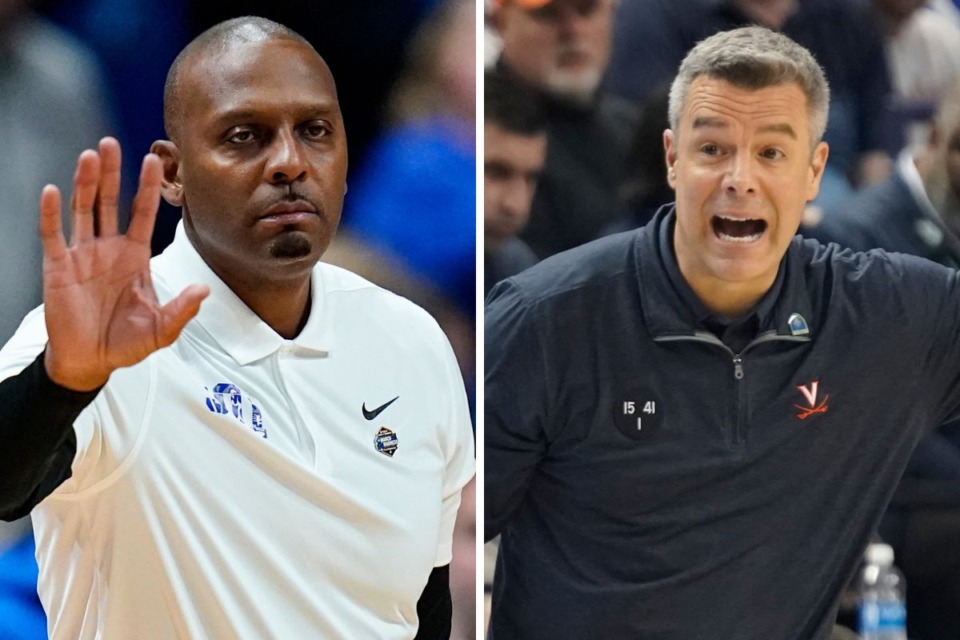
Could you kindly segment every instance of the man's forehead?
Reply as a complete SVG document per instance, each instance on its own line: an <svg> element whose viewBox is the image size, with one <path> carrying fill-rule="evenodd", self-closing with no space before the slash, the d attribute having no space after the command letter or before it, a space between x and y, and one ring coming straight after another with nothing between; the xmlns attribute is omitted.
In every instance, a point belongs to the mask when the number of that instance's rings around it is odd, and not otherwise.
<svg viewBox="0 0 960 640"><path fill-rule="evenodd" d="M232 43L214 52L201 53L183 68L178 85L178 126L208 132L245 121L274 121L278 119L303 119L321 117L339 121L341 116L336 89L332 76L320 56L309 45L293 39L278 38L270 41Z"/></svg>
<svg viewBox="0 0 960 640"><path fill-rule="evenodd" d="M680 120L692 128L719 127L737 120L760 126L758 121L763 120L765 129L773 127L767 120L807 123L807 98L800 86L795 83L778 84L760 88L752 88L736 85L725 80L709 76L700 76L689 85L685 98Z"/></svg>
<svg viewBox="0 0 960 640"><path fill-rule="evenodd" d="M550 7L559 7L563 5L574 7L580 11L585 11L590 10L594 7L612 0L496 0L495 4L499 7L510 5L516 6L527 11L533 11Z"/></svg>
<svg viewBox="0 0 960 640"><path fill-rule="evenodd" d="M547 142L546 135L542 133L526 134L507 130L494 124L487 123L485 129L484 162L494 161L517 168L528 169L540 169L545 161Z"/></svg>
<svg viewBox="0 0 960 640"><path fill-rule="evenodd" d="M518 6L525 9L537 9L557 0L495 0L494 4L499 7L511 4Z"/></svg>
<svg viewBox="0 0 960 640"><path fill-rule="evenodd" d="M290 38L274 38L255 42L236 40L199 52L187 64L182 77L182 90L184 99L189 100L191 95L204 96L215 101L227 94L236 94L285 88L295 84L305 92L309 89L331 95L336 100L336 89L332 74L322 58L308 45Z"/></svg>
<svg viewBox="0 0 960 640"><path fill-rule="evenodd" d="M547 134L545 130L528 133L516 131L503 126L496 121L486 120L484 123L484 130L485 142L506 140L511 142L515 141L520 144L528 144L535 145L546 144Z"/></svg>
<svg viewBox="0 0 960 640"><path fill-rule="evenodd" d="M284 60L294 56L301 60L307 60L315 64L318 73L332 77L326 63L309 44L293 38L275 35L254 40L242 38L230 38L197 51L188 62L188 68L200 68L200 73L208 73L211 68L232 70L231 71L254 69L261 65L282 64Z"/></svg>

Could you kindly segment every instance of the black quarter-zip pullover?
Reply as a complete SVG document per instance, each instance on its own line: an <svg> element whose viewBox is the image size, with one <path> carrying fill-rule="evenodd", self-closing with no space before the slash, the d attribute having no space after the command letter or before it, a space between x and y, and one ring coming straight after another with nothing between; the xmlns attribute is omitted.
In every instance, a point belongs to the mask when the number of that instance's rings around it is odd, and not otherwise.
<svg viewBox="0 0 960 640"><path fill-rule="evenodd" d="M499 285L488 299L486 311L485 499L486 539L501 535L492 606L491 637L495 640L577 639L710 640L823 640L835 621L838 600L924 429L960 415L960 277L957 272L916 258L881 252L856 253L794 237L774 285L753 311L757 333L741 348L733 349L708 330L709 318L680 276L671 247L674 212L669 207L641 230L607 238L559 255Z"/></svg>

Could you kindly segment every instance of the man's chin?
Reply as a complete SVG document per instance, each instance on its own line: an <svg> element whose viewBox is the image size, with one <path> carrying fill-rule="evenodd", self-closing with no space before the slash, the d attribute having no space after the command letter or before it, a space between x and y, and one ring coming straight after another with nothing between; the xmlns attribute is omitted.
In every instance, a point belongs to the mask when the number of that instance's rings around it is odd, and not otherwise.
<svg viewBox="0 0 960 640"><path fill-rule="evenodd" d="M270 245L269 250L271 257L281 260L297 260L310 257L314 251L314 243L303 233L292 232L282 234Z"/></svg>
<svg viewBox="0 0 960 640"><path fill-rule="evenodd" d="M770 259L762 253L732 251L719 255L714 255L708 262L708 269L717 280L730 284L746 284L761 281L775 277L780 263Z"/></svg>
<svg viewBox="0 0 960 640"><path fill-rule="evenodd" d="M509 235L503 235L497 234L495 235L485 234L484 239L484 244L483 244L485 251L496 251L502 248L507 242L511 236Z"/></svg>
<svg viewBox="0 0 960 640"><path fill-rule="evenodd" d="M602 74L595 69L575 70L555 69L548 75L545 85L549 92L558 97L572 102L585 104L592 101L601 81Z"/></svg>

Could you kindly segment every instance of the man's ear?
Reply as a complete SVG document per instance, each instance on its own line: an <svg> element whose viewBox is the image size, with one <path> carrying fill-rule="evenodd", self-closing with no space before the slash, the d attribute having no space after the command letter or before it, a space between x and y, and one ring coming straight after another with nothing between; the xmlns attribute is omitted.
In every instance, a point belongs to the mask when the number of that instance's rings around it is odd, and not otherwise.
<svg viewBox="0 0 960 640"><path fill-rule="evenodd" d="M676 169L677 153L676 142L674 132L670 129L665 129L663 136L668 183L675 191L676 187Z"/></svg>
<svg viewBox="0 0 960 640"><path fill-rule="evenodd" d="M179 173L180 160L178 147L173 142L166 140L157 140L151 146L150 152L156 154L161 159L163 168L163 177L161 185L161 193L165 201L174 206L179 207L183 205L183 191Z"/></svg>
<svg viewBox="0 0 960 640"><path fill-rule="evenodd" d="M829 147L826 142L820 141L815 148L811 158L809 174L810 178L806 198L808 202L814 200L819 193L820 186L826 165L829 153Z"/></svg>

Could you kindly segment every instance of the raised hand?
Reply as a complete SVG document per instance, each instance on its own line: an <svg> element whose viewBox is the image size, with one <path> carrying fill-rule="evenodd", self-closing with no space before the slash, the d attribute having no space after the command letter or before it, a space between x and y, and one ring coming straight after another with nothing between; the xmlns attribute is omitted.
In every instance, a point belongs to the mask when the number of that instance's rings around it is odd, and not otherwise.
<svg viewBox="0 0 960 640"><path fill-rule="evenodd" d="M209 292L204 285L191 285L163 307L158 303L149 272L150 241L159 204L162 169L159 157L149 153L144 159L127 234L118 234L118 209L121 157L119 142L106 137L99 143L99 153L88 149L79 155L73 186L70 246L64 238L61 222L61 195L56 186L46 185L40 196L40 233L44 255L43 268L45 316L48 335L45 364L48 375L55 383L79 391L93 390L105 383L113 370L137 363L153 352L173 343L187 322L197 314L201 302Z"/></svg>

